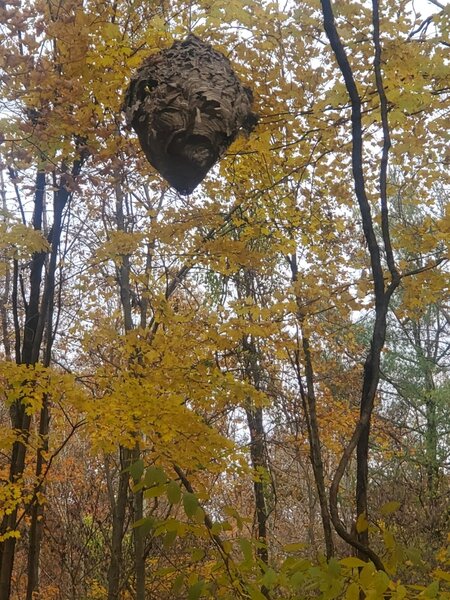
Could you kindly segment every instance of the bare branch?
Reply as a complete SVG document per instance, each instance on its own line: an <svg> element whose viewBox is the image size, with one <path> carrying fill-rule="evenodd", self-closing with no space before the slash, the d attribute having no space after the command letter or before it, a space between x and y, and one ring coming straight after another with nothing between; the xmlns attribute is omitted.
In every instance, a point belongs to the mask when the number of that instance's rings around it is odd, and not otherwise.
<svg viewBox="0 0 450 600"><path fill-rule="evenodd" d="M388 267L393 281L399 282L400 275L396 266L392 248L389 230L388 201L387 203L387 172L389 153L391 142L388 118L388 103L383 84L381 69L381 49L380 36L379 7L378 0L372 0L373 12L373 38L375 49L374 65L376 84L378 94L380 101L380 108L383 136L383 145L379 176L380 201L381 205L381 220L382 232Z"/></svg>

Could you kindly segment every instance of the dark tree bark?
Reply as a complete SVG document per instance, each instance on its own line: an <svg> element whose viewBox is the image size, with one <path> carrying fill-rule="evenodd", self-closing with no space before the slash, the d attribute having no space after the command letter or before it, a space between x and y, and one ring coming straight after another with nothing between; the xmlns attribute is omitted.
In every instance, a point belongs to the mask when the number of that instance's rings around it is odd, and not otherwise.
<svg viewBox="0 0 450 600"><path fill-rule="evenodd" d="M338 509L338 493L339 485L353 451L357 446L357 475L356 496L357 518L361 515L367 515L368 505L368 454L371 416L380 375L380 357L385 341L389 301L401 279L395 265L389 234L389 225L386 186L386 175L390 142L387 115L387 104L381 76L381 49L379 37L379 13L377 0L373 0L373 32L375 52L374 66L377 90L380 102L380 108L383 136L383 146L379 177L382 232L385 255L391 278L390 283L385 287L380 247L374 231L374 224L370 206L367 196L364 176L361 101L352 70L346 52L338 34L330 0L321 0L324 28L344 80L351 105L352 141L352 167L355 193L358 203L362 220L364 234L369 252L372 275L375 304L375 319L369 352L365 361L360 406L360 416L358 424L338 466L330 491L330 510L333 524L338 534L356 549L362 558L372 560L378 569L385 569L379 557L368 547L368 531L361 532L357 539L347 531L340 519Z"/></svg>
<svg viewBox="0 0 450 600"><path fill-rule="evenodd" d="M119 600L121 587L122 559L122 547L125 530L126 506L127 508L129 489L129 472L127 470L132 463L130 450L122 448L119 449L120 461L120 468L117 495L110 498L113 519L112 520L112 529L111 552L110 562L108 570L108 600Z"/></svg>
<svg viewBox="0 0 450 600"><path fill-rule="evenodd" d="M43 366L49 367L51 363L51 357L54 335L53 329L56 276L62 230L63 214L72 194L75 181L80 173L85 156L82 152L81 157L74 161L71 173L62 172L58 189L53 196L53 224L48 236L48 241L51 246L50 256L37 324L32 357L33 364L38 363L45 329L47 331L46 345L42 359ZM39 589L39 562L42 534L44 510L44 506L35 501L32 509L30 531L30 540L28 552L28 576L26 600L32 600L34 593ZM39 422L39 431L41 446L37 448L36 467L36 474L37 484L42 487L41 479L45 462L44 454L48 447L48 439L50 419L50 413L47 395L44 395Z"/></svg>
<svg viewBox="0 0 450 600"><path fill-rule="evenodd" d="M29 297L25 310L25 321L23 329L23 341L17 359L18 364L32 365L33 349L38 342L37 331L39 317L42 271L46 255L45 251L33 254L30 271L30 288ZM18 480L24 471L26 455L26 446L31 424L31 416L26 414L24 402L17 400L12 406L10 411L12 427L21 432L21 439L13 444L10 467L9 481L14 482ZM11 582L15 553L16 540L13 536L1 543L0 592L0 600L8 600L10 596ZM42 227L42 219L45 185L45 173L37 170L36 179L36 188L34 199L33 229L40 231ZM4 518L0 530L2 534L15 529L17 517L17 510L14 510ZM17 304L14 309L16 315L18 311ZM15 301L18 301L16 287Z"/></svg>
<svg viewBox="0 0 450 600"><path fill-rule="evenodd" d="M108 600L119 600L121 586L123 537L125 533L126 510L128 503L129 491L129 467L133 461L133 451L120 445L119 450L119 459L120 467L117 492L116 496L110 497L113 518L112 523L111 555L108 573ZM125 333L133 330L132 307L130 285L130 255L122 255L120 264L117 268L116 276L121 302ZM116 209L115 215L118 231L126 231L124 214L123 210L124 204L124 197L122 187L122 179L120 173L116 173L115 189Z"/></svg>
<svg viewBox="0 0 450 600"><path fill-rule="evenodd" d="M0 309L1 331L2 339L6 360L9 361L12 359L12 352L9 326L7 305L10 299L11 287L11 271L9 266L7 265L4 282L4 289L0 299ZM3 210L6 212L7 208L5 186L3 174L3 169L0 168L0 192Z"/></svg>
<svg viewBox="0 0 450 600"><path fill-rule="evenodd" d="M44 505L35 500L31 512L31 519L29 537L29 543L27 569L28 580L27 585L26 600L33 600L33 596L39 587L39 562L44 520ZM43 470L46 463L44 454L48 449L48 439L50 416L48 401L48 396L43 397L43 406L41 410L39 428L39 434L42 446L37 450L36 475L36 480L38 484L42 483ZM41 485L41 492L44 486Z"/></svg>
<svg viewBox="0 0 450 600"><path fill-rule="evenodd" d="M44 330L48 326L52 330L55 277L62 227L62 216L73 190L74 181L80 172L82 164L86 157L81 151L80 158L74 161L71 173L63 172L58 189L54 194L54 218L53 225L47 239L51 247L50 257L43 283L43 269L48 252L38 252L34 254L31 261L28 299L25 303L25 320L22 328L19 321L18 296L18 264L14 262L13 287L12 294L16 357L17 364L24 364L31 367L40 361ZM14 428L21 432L20 441L15 442L12 449L9 478L11 482L17 481L24 471L27 451L27 442L33 417L26 413L24 399L20 399L11 406L11 421ZM28 551L28 567L27 600L32 597L33 592L38 589L39 558L43 510L43 506L37 506L36 499L31 507L30 541ZM8 600L11 592L11 584L16 544L16 539L13 537L0 544L0 600ZM45 172L38 170L36 177L36 190L34 196L34 210L32 224L34 230L42 232L46 178ZM39 423L39 428L42 444L37 450L37 465L36 469L37 485L41 485L40 479L43 465L43 452L46 448L49 422L48 400L44 397ZM17 509L4 518L0 529L1 533L15 529L17 520ZM52 336L48 339L45 357L41 360L45 366L49 366L51 354Z"/></svg>
<svg viewBox="0 0 450 600"><path fill-rule="evenodd" d="M328 559L334 555L334 545L331 524L331 519L328 505L323 464L319 427L317 416L317 406L315 390L314 372L309 340L301 330L304 369L306 381L306 391L303 386L301 367L300 350L297 351L293 362L296 373L307 427L310 450L310 456L321 512L321 517L324 534L326 553ZM297 256L293 255L290 260L290 264L293 282L298 281L298 269ZM299 324L302 330L303 319L299 298L297 299Z"/></svg>
<svg viewBox="0 0 450 600"><path fill-rule="evenodd" d="M258 538L262 545L257 548L257 555L264 564L268 564L269 558L267 523L269 513L266 500L267 484L263 479L264 474L269 472L265 434L263 419L263 407L253 406L250 402L246 408L246 415L250 438L250 456L252 468L255 472L254 488L255 510ZM260 356L255 339L252 335L245 335L242 340L244 378L258 390L262 390L262 377L260 361ZM254 277L253 273L248 270L243 273L242 277L237 276L236 281L238 293L242 298L251 297L256 300ZM263 588L262 592L267 596L267 591Z"/></svg>
<svg viewBox="0 0 450 600"><path fill-rule="evenodd" d="M133 530L134 553L136 584L136 600L146 600L145 558L145 537L141 528L137 527ZM142 519L144 515L144 503L143 490L135 492L133 504L134 510L134 520L138 521ZM136 461L139 455L138 452L136 452Z"/></svg>
<svg viewBox="0 0 450 600"><path fill-rule="evenodd" d="M110 498L113 517L112 527L111 556L108 572L108 600L118 600L120 596L122 571L122 549L126 526L126 510L130 493L129 482L129 466L138 460L140 453L138 445L132 449L119 447L120 469L117 494ZM117 280L120 296L124 326L124 332L130 332L134 328L130 284L131 264L129 255L122 255L120 264L117 268ZM144 538L140 528L134 528L133 532L135 579L136 577L136 600L145 600L145 555ZM116 177L115 189L116 207L116 223L118 231L127 231L124 212L125 201L120 172ZM133 498L133 516L136 521L143 517L143 490L136 492ZM145 325L141 317L141 326Z"/></svg>

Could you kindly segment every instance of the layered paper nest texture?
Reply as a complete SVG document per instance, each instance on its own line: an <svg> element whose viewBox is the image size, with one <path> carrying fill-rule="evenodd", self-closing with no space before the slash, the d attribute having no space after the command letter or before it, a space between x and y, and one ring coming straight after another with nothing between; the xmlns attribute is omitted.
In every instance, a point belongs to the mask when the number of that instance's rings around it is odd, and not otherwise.
<svg viewBox="0 0 450 600"><path fill-rule="evenodd" d="M189 194L202 181L212 166L222 156L241 130L250 132L258 120L251 108L252 94L250 89L242 85L225 56L192 34L183 41L175 42L172 47L147 58L132 78L126 94L124 106L127 122L137 133L141 147L150 163L180 194Z"/></svg>

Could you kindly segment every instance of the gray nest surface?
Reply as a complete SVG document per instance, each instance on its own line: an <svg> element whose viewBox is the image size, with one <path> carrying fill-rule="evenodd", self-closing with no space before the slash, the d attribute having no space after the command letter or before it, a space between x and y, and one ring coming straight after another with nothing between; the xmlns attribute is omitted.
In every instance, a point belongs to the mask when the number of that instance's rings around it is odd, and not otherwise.
<svg viewBox="0 0 450 600"><path fill-rule="evenodd" d="M181 194L190 194L204 178L211 167L222 156L241 130L249 132L256 126L257 116L251 111L252 91L242 85L225 56L192 34L183 41L176 41L172 47L147 58L132 78L125 97L124 107L127 122L136 132L146 157L156 170Z"/></svg>

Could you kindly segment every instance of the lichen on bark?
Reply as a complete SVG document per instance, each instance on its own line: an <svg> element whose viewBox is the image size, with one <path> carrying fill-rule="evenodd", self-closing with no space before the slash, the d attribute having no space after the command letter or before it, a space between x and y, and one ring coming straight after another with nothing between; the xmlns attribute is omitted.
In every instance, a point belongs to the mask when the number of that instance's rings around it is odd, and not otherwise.
<svg viewBox="0 0 450 600"><path fill-rule="evenodd" d="M204 178L210 169L222 156L241 130L250 133L257 121L257 116L251 111L252 92L240 82L227 58L191 33L184 41L176 41L171 48L162 51L147 58L132 78L125 97L124 108L128 125L137 133L141 147L152 165L180 194L190 194Z"/></svg>

